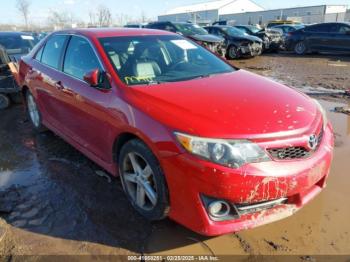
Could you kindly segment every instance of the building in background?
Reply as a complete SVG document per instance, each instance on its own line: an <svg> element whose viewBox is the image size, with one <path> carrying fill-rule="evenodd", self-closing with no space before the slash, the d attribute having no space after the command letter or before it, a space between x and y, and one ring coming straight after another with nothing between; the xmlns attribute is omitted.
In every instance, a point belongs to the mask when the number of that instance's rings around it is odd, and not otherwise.
<svg viewBox="0 0 350 262"><path fill-rule="evenodd" d="M257 24L264 25L273 20L292 20L304 23L305 24L310 24L326 22L344 22L346 19L347 5L321 5L317 6L299 7L261 11L257 12L250 12L235 14L227 14L220 16L220 20L230 21L235 24Z"/></svg>
<svg viewBox="0 0 350 262"><path fill-rule="evenodd" d="M350 21L350 13L347 5L324 5L300 7L288 8L282 9L266 10L252 1L250 0L221 0L180 7L170 10L164 15L159 16L157 20L161 21L182 22L189 21L203 25L207 24L211 24L216 21L230 21L231 24L255 24L266 25L269 21L278 20L292 20L308 24L327 22L337 22Z"/></svg>
<svg viewBox="0 0 350 262"><path fill-rule="evenodd" d="M346 13L345 20L346 22L350 22L350 9L348 9Z"/></svg>
<svg viewBox="0 0 350 262"><path fill-rule="evenodd" d="M203 25L207 25L219 20L221 16L229 14L245 13L246 12L261 11L265 9L250 0L220 0L218 1L214 1L185 6L180 7L169 10L166 14L158 16L158 21L182 22L189 21Z"/></svg>

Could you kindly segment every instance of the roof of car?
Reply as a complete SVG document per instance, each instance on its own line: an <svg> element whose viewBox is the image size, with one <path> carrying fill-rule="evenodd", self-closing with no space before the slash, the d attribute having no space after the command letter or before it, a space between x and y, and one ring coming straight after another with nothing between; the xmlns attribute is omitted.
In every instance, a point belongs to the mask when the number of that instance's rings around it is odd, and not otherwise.
<svg viewBox="0 0 350 262"><path fill-rule="evenodd" d="M84 29L79 29L69 30L57 31L53 33L56 34L77 34L84 35L90 37L102 38L104 37L125 36L133 36L154 35L169 35L173 34L173 33L166 31L150 29L138 28L88 28Z"/></svg>

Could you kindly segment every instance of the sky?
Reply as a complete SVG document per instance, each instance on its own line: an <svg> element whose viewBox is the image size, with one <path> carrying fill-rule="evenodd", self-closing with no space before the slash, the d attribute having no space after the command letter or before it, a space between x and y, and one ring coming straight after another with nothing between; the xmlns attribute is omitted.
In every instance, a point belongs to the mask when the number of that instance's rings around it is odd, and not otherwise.
<svg viewBox="0 0 350 262"><path fill-rule="evenodd" d="M65 0L28 0L31 2L30 11L30 20L37 24L46 22L49 15L53 10L73 14L74 17L80 20L87 22L89 21L89 12L96 10L99 5L103 5L110 8L114 16L123 13L135 18L140 17L142 13L149 18L156 19L157 15L165 13L169 9L180 6L197 3L206 2L205 0L147 0ZM267 9L271 9L300 6L305 6L325 4L335 4L350 5L350 0L294 0L290 1L274 0L255 0L256 3ZM24 22L16 8L16 0L0 0L0 24L8 23L13 24L20 24Z"/></svg>

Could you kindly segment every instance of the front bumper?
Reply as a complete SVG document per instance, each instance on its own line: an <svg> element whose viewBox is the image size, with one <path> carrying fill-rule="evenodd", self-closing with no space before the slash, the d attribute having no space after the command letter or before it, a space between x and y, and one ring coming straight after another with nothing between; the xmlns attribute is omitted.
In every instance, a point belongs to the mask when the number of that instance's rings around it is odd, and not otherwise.
<svg viewBox="0 0 350 262"><path fill-rule="evenodd" d="M187 153L162 159L162 166L166 175L167 181L169 187L171 208L169 215L172 219L198 233L211 236L234 232L266 224L290 216L302 207L318 194L325 186L333 154L333 147L334 139L330 124L326 129L319 149L308 159L288 161L271 161L263 163L247 164L238 169L226 168L197 158ZM235 219L223 221L215 221L210 218L201 197L203 195L213 198L224 200L230 203L238 205L242 204L246 205L284 198L288 199L283 203L265 210L244 214Z"/></svg>
<svg viewBox="0 0 350 262"><path fill-rule="evenodd" d="M241 46L239 47L238 52L239 52L241 56L250 56L252 57L260 55L262 52L263 47L262 43L252 43L247 45Z"/></svg>

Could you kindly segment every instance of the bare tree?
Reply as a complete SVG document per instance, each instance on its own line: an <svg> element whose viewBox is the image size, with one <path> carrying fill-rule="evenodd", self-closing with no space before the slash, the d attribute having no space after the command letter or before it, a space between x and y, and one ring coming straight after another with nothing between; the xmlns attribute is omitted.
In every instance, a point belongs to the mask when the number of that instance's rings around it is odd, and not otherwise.
<svg viewBox="0 0 350 262"><path fill-rule="evenodd" d="M96 15L97 20L97 24L99 27L103 27L110 26L112 23L112 15L110 10L108 7L101 5L100 7L99 5Z"/></svg>
<svg viewBox="0 0 350 262"><path fill-rule="evenodd" d="M120 14L116 14L116 25L121 26L123 26L127 24L132 21L132 17L127 14L123 13L118 13Z"/></svg>
<svg viewBox="0 0 350 262"><path fill-rule="evenodd" d="M65 12L51 11L51 13L48 19L49 24L55 28L56 29L70 28L72 26L73 22L73 17L67 13Z"/></svg>
<svg viewBox="0 0 350 262"><path fill-rule="evenodd" d="M31 4L29 0L17 0L17 8L19 12L20 12L23 17L25 24L27 30L29 26L29 9Z"/></svg>

